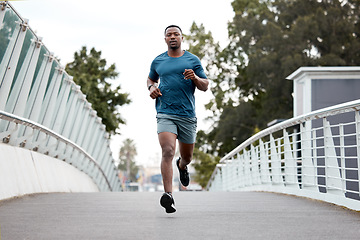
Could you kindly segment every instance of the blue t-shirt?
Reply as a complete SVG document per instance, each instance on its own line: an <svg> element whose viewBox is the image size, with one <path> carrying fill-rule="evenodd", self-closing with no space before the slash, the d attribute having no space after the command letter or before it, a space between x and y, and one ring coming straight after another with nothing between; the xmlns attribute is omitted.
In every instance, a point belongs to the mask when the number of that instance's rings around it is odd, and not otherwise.
<svg viewBox="0 0 360 240"><path fill-rule="evenodd" d="M159 88L162 94L163 95L156 99L156 109L158 114L159 113L179 116L182 117L196 117L195 110L195 98L194 94L196 86L191 79L184 79L184 74L185 69L192 69L199 78L207 78L200 61L198 57L186 51L181 57L174 58L169 56L167 52L162 53L154 59L151 65L149 76L150 79L157 82L160 77L160 81Z"/></svg>

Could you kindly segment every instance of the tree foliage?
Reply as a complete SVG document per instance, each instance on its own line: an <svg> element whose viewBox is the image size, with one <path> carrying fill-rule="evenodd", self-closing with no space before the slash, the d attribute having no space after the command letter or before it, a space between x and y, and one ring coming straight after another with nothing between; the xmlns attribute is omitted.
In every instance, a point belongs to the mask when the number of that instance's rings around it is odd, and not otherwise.
<svg viewBox="0 0 360 240"><path fill-rule="evenodd" d="M211 90L215 96L206 107L214 112L214 124L212 130L202 138L200 145L206 152L223 156L259 130L267 127L267 123L275 119L292 118L293 101L292 96L292 82L284 79L301 66L352 66L360 64L360 25L359 21L360 11L360 1L352 0L233 0L232 5L235 15L232 21L228 23L229 44L223 49L219 50L210 33L206 32L203 26L198 27L194 22L190 35L190 51L208 61L211 65L208 77L212 80ZM202 40L208 33L209 41Z"/></svg>
<svg viewBox="0 0 360 240"><path fill-rule="evenodd" d="M139 169L134 160L137 153L136 147L132 139L125 139L123 143L123 145L120 149L119 154L119 158L120 162L118 166L118 169L124 172L127 179L131 181L132 182L136 182Z"/></svg>
<svg viewBox="0 0 360 240"><path fill-rule="evenodd" d="M201 187L205 188L209 180L216 165L219 161L219 157L215 157L209 154L207 154L203 152L196 148L194 151L194 161L193 165L195 169L196 173L194 181L195 180Z"/></svg>
<svg viewBox="0 0 360 240"><path fill-rule="evenodd" d="M88 52L85 46L78 52L75 52L74 57L74 61L66 65L66 70L69 75L73 76L74 82L80 86L82 92L86 95L86 99L91 103L94 110L97 111L98 116L102 119L102 123L106 126L106 131L114 135L120 124L125 124L124 120L120 115L119 110L119 106L131 103L127 93L120 93L121 87L120 86L115 86L109 81L114 79L119 75L117 74L115 64L108 66L106 60L101 58L101 51L96 51L94 47Z"/></svg>

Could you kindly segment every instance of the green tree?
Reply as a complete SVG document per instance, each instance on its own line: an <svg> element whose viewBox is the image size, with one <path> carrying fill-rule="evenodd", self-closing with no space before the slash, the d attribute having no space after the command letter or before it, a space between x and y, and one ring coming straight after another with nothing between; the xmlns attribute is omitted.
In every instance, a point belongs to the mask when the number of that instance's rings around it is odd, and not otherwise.
<svg viewBox="0 0 360 240"><path fill-rule="evenodd" d="M194 148L194 161L193 165L195 169L196 173L194 180L201 186L205 188L209 180L216 165L219 161L221 157L215 157L209 154L207 154L203 152L196 148L195 150Z"/></svg>
<svg viewBox="0 0 360 240"><path fill-rule="evenodd" d="M212 65L208 71L208 75L212 82L211 91L215 96L206 107L214 112L214 123L210 132L198 138L197 146L206 153L216 154L223 156L259 130L267 127L267 123L275 119L291 118L293 106L292 91L292 82L284 79L298 68L304 66L352 66L360 64L360 26L359 22L360 10L360 1L356 0L261 0L233 0L232 5L235 15L232 21L228 23L229 43L223 50L216 49L216 44L211 36L211 32L206 32L202 25L198 26L194 23L190 34L186 39L190 40L190 51L207 60ZM203 40L207 36L209 41Z"/></svg>
<svg viewBox="0 0 360 240"><path fill-rule="evenodd" d="M97 51L93 47L88 54L87 47L84 46L79 52L75 52L73 62L67 64L65 69L69 75L73 76L74 82L80 86L82 92L86 95L86 99L92 104L93 109L97 111L98 116L102 119L102 123L106 126L106 131L112 134L116 134L119 124L125 124L124 119L120 116L119 107L125 104L129 104L130 100L127 93L120 93L121 87L110 83L110 80L114 80L118 75L116 71L115 63L108 66L106 60L101 58L101 51Z"/></svg>
<svg viewBox="0 0 360 240"><path fill-rule="evenodd" d="M219 53L214 61L217 69L217 74L211 76L213 81L212 90L215 97L208 106L216 109L219 115L212 131L209 135L208 143L213 144L212 149L223 155L253 134L256 128L263 129L267 127L267 123L275 119L291 118L292 114L292 82L284 79L290 74L301 66L329 66L360 65L360 42L359 38L360 28L359 20L360 12L360 1L316 0L297 0L292 1L284 0L235 0L232 4L235 14L233 20L229 23L228 28L230 42L228 46Z"/></svg>
<svg viewBox="0 0 360 240"><path fill-rule="evenodd" d="M203 24L197 25L194 21L191 27L189 35L184 35L185 39L189 46L188 51L198 56L204 64L206 73L211 80L211 75L215 75L218 69L216 65L217 64L216 57L220 50L219 42L215 42L210 31L207 32ZM212 172L219 160L219 157L214 157L206 152L211 152L211 147L208 143L209 138L205 132L200 130L197 135L196 145L194 151L194 166L196 174L195 175L195 181L199 183L203 188L206 187L207 183L211 176ZM215 108L212 108L209 104L208 108L215 111Z"/></svg>
<svg viewBox="0 0 360 240"><path fill-rule="evenodd" d="M120 149L119 154L119 158L120 162L118 166L118 169L124 172L127 179L131 181L132 182L136 182L139 169L134 160L134 159L137 154L136 146L135 145L132 139L125 139L123 143L123 145Z"/></svg>

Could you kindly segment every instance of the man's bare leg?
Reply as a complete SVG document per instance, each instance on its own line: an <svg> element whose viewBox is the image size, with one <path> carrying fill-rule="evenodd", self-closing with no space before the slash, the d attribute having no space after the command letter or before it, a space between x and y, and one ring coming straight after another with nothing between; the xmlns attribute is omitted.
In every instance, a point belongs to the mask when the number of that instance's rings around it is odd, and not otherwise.
<svg viewBox="0 0 360 240"><path fill-rule="evenodd" d="M175 134L168 132L163 132L158 134L159 142L162 149L161 169L162 179L163 177L164 191L167 192L172 192L173 169L172 164L172 162L175 154L176 144L176 140L177 136Z"/></svg>
<svg viewBox="0 0 360 240"><path fill-rule="evenodd" d="M193 153L194 148L195 144L186 144L179 141L179 147L181 159L179 165L180 169L184 170L188 164L192 161Z"/></svg>

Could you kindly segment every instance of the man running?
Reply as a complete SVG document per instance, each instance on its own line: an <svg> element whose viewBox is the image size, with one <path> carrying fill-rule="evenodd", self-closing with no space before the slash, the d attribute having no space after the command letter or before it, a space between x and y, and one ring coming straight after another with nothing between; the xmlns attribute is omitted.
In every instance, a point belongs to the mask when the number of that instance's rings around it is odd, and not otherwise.
<svg viewBox="0 0 360 240"><path fill-rule="evenodd" d="M176 211L174 200L172 194L172 182L173 174L172 161L175 155L176 139L178 139L180 153L180 157L176 160L176 164L179 171L181 184L186 187L190 181L187 165L191 162L196 138L196 132L197 120L195 112L195 100L194 93L196 88L202 91L207 91L209 82L200 61L198 57L187 51L182 50L181 45L183 40L182 31L177 25L171 25L165 28L165 41L169 50L161 54L153 60L147 80L147 85L151 99L156 99L157 121L157 129L159 142L162 150L161 169L165 193L161 196L160 203L162 207L164 207L167 213L172 213ZM161 82L157 88L159 78Z"/></svg>

